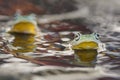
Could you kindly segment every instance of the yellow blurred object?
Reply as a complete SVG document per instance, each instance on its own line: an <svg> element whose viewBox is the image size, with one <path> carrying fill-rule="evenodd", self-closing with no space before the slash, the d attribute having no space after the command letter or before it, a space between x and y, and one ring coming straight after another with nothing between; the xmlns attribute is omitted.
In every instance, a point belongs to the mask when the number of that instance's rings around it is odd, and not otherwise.
<svg viewBox="0 0 120 80"><path fill-rule="evenodd" d="M79 65L79 64L83 66L88 66L86 67L90 66L88 67L92 66L90 67L95 66L96 60L97 60L97 56L98 54L97 49L82 49L80 50L74 50L75 54L75 58L74 63Z"/></svg>
<svg viewBox="0 0 120 80"><path fill-rule="evenodd" d="M98 49L98 43L92 41L90 42L83 42L76 45L72 46L72 49Z"/></svg>
<svg viewBox="0 0 120 80"><path fill-rule="evenodd" d="M13 33L18 33L31 34L35 35L36 33L36 28L34 24L30 22L20 22L16 24L15 24L11 30L8 32Z"/></svg>
<svg viewBox="0 0 120 80"><path fill-rule="evenodd" d="M75 55L77 55L77 59L78 59L82 62L91 62L95 60L97 55L98 54L97 49L83 49L81 50L73 50L75 51Z"/></svg>
<svg viewBox="0 0 120 80"><path fill-rule="evenodd" d="M35 50L36 46L34 43L35 42L34 35L26 34L20 34L16 33L18 34L13 34L15 38L13 41L12 45L16 48L12 50L15 52L18 53L33 52Z"/></svg>

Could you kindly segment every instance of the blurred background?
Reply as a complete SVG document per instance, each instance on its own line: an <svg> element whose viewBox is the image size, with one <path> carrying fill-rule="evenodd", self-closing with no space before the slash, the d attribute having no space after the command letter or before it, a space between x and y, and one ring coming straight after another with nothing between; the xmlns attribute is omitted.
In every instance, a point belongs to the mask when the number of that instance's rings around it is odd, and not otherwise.
<svg viewBox="0 0 120 80"><path fill-rule="evenodd" d="M85 20L85 22L96 25L97 24L101 25L103 27L110 26L115 25L113 24L117 25L119 24L118 21L120 13L120 1L118 0L100 0L102 1L96 0L90 0L92 1L86 0L24 0L26 1L18 0L9 0L11 1L5 0L0 0L0 15L13 16L17 10L19 10L23 13L21 14L29 14L33 13L40 16L41 17L37 17L39 23L45 23L50 21L61 20L66 20L76 18L76 21L73 20L72 22L74 22L76 24L81 24L81 20L77 20L80 18L84 18ZM116 30L116 27L114 26L114 29L110 27L109 27L110 31L112 29L118 31L120 30L118 26ZM110 24L112 25L109 25ZM91 27L90 28L91 30Z"/></svg>
<svg viewBox="0 0 120 80"><path fill-rule="evenodd" d="M42 14L57 14L69 12L77 10L81 8L86 7L89 9L91 14L101 14L105 13L110 14L115 14L119 15L119 8L120 4L119 0L108 0L110 1L106 0L100 0L102 1L94 0L90 0L92 1L86 0L24 0L26 1L22 0L9 0L11 1L5 0L0 0L0 14L3 15L12 15L17 11L15 10L19 9L25 14L33 13L41 15Z"/></svg>

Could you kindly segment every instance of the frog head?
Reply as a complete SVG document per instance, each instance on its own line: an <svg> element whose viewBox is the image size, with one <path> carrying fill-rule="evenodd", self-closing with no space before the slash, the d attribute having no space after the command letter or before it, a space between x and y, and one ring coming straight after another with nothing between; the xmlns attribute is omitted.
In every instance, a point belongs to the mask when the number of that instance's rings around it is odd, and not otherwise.
<svg viewBox="0 0 120 80"><path fill-rule="evenodd" d="M18 14L15 14L14 20L14 24L16 24L22 22L29 22L35 25L36 26L37 25L36 20L35 14L23 15L19 14L21 13L16 13Z"/></svg>
<svg viewBox="0 0 120 80"><path fill-rule="evenodd" d="M36 19L34 14L26 15L16 14L15 17L13 26L9 32L12 33L18 33L31 34L36 34L36 32L37 24Z"/></svg>
<svg viewBox="0 0 120 80"><path fill-rule="evenodd" d="M99 48L100 38L99 40L99 35L96 33L88 34L84 34L84 35L78 32L76 32L75 35L75 37L71 43L72 47L72 49L98 49Z"/></svg>

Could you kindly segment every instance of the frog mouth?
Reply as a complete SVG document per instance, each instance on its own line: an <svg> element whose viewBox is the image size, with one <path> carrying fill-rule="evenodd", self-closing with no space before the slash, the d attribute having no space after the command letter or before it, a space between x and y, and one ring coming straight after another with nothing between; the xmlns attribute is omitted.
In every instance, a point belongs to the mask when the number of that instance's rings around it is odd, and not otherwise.
<svg viewBox="0 0 120 80"><path fill-rule="evenodd" d="M27 34L31 34L35 35L36 33L35 29L35 25L33 23L25 21L26 22L20 22L15 24L11 30L10 29L9 33L20 33Z"/></svg>
<svg viewBox="0 0 120 80"><path fill-rule="evenodd" d="M72 49L98 49L98 43L97 43L93 41L88 41L90 42L82 42L76 45L72 46Z"/></svg>

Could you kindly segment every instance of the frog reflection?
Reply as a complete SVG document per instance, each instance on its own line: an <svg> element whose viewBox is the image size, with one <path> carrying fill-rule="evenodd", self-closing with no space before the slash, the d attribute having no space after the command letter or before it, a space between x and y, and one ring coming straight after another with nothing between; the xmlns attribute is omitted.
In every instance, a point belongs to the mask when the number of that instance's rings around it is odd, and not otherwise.
<svg viewBox="0 0 120 80"><path fill-rule="evenodd" d="M12 45L16 48L12 50L15 51L13 52L20 53L32 52L36 49L35 48L34 40L35 42L34 35L26 34L20 34L16 33L18 34L11 34L14 35L15 38L14 39Z"/></svg>
<svg viewBox="0 0 120 80"><path fill-rule="evenodd" d="M86 66L90 66L95 64L97 55L98 53L105 50L105 45L100 41L99 36L97 33L87 34L83 35L78 32L76 34L75 32L75 36L74 40L69 44L71 44L71 48L74 50L75 56L75 63L81 64Z"/></svg>

